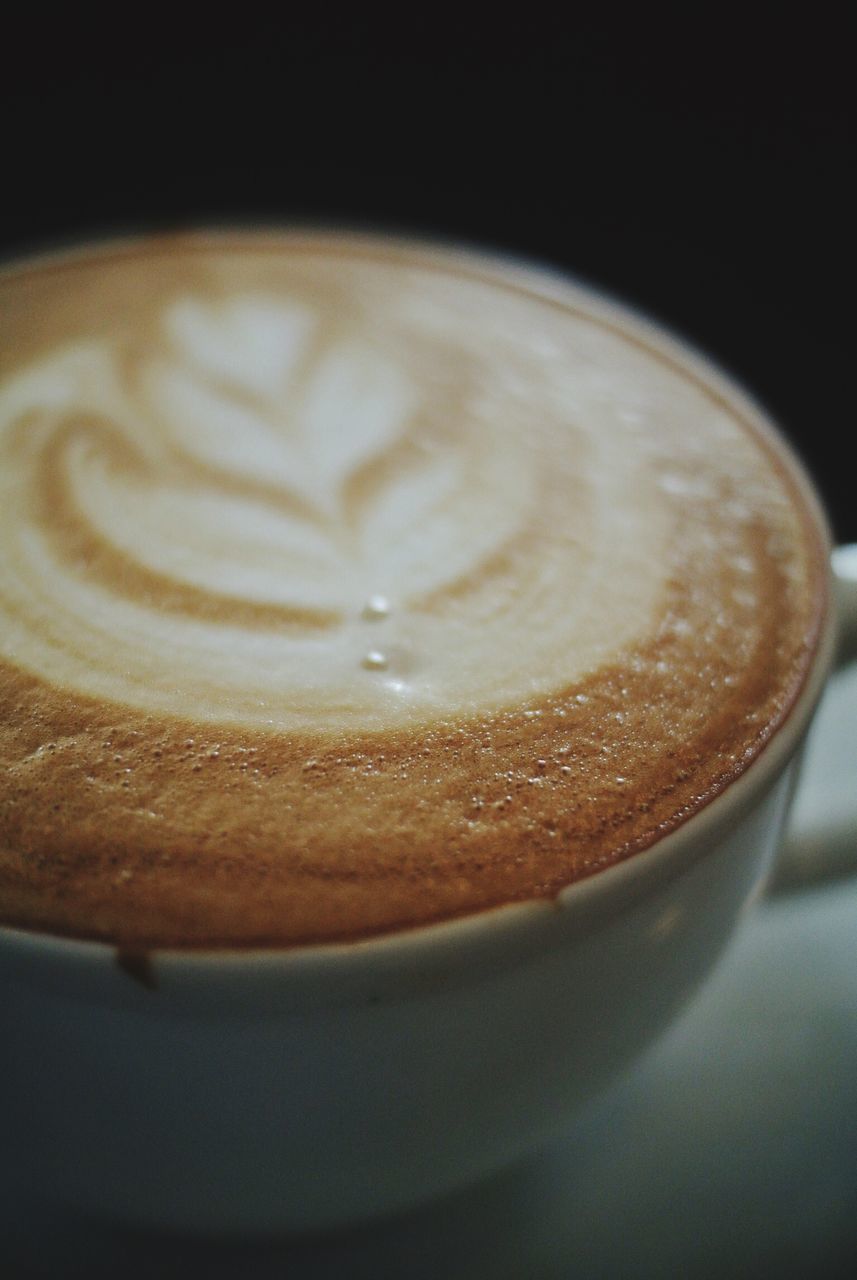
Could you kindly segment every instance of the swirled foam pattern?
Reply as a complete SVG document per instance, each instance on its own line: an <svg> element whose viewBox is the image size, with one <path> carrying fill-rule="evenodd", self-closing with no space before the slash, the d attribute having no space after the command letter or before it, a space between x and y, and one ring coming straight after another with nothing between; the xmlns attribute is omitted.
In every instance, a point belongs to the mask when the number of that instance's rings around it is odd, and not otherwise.
<svg viewBox="0 0 857 1280"><path fill-rule="evenodd" d="M676 363L642 327L573 286L551 287L453 255L348 238L250 234L165 238L40 261L0 275L0 685L3 695L0 920L135 945L275 945L363 936L549 893L644 846L708 801L757 754L797 697L816 641L822 604L821 538L780 451L690 364Z"/></svg>

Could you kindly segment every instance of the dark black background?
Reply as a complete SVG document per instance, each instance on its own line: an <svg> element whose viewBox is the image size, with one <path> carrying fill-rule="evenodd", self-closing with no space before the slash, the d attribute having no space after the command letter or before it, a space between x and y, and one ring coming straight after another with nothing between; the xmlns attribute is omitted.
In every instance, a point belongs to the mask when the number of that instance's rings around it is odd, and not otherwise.
<svg viewBox="0 0 857 1280"><path fill-rule="evenodd" d="M548 18L532 10L480 21L437 9L402 10L392 24L355 6L344 18L330 8L286 9L265 20L233 3L219 18L213 8L194 30L147 9L121 11L122 26L69 13L58 19L40 13L6 49L2 81L3 166L9 182L0 206L0 247L5 253L93 234L209 220L312 218L441 234L548 260L638 303L713 354L771 408L816 475L840 539L857 539L853 472L842 457L852 433L851 328L855 210L848 191L852 162L850 38L816 6L747 8L743 16L692 5L668 15L640 5L634 19L604 6Z"/></svg>

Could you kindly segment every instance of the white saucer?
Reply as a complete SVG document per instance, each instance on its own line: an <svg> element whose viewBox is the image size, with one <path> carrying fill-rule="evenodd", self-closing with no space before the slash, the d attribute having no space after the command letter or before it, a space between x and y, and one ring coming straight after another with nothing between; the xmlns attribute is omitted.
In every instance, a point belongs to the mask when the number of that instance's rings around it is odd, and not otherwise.
<svg viewBox="0 0 857 1280"><path fill-rule="evenodd" d="M600 1100L575 1127L538 1158L467 1193L398 1220L316 1240L218 1244L149 1237L71 1218L28 1197L15 1183L14 1150L0 1144L0 1273L5 1276L165 1278L204 1275L206 1280L322 1277L421 1280L620 1278L827 1277L857 1275L857 875L821 887L793 889L816 877L819 827L834 823L842 866L857 859L857 832L848 811L857 792L857 666L831 684L810 746L796 817L800 833L785 883L793 888L754 909L720 966L690 1010L625 1081Z"/></svg>

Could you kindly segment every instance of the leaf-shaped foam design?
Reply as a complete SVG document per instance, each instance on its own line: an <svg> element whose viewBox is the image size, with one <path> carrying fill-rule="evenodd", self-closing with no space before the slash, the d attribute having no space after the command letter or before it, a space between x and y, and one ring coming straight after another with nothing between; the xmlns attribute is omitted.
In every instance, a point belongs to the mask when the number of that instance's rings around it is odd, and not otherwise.
<svg viewBox="0 0 857 1280"><path fill-rule="evenodd" d="M41 367L32 390L24 377L17 386L21 413L40 401L59 452L64 497L81 529L79 562L120 565L111 578L111 589L130 590L144 572L150 593L169 583L170 608L183 609L187 590L217 598L300 613L310 609L343 619L374 591L414 600L463 581L503 545L519 523L532 496L531 469L512 465L491 446L478 403L468 403L465 381L450 399L428 402L425 389L394 362L375 335L350 332L343 323L324 324L308 307L248 293L222 302L182 298L167 306L161 318L162 342L141 345L125 363L98 345L60 353ZM417 414L437 417L441 435L409 436Z"/></svg>
<svg viewBox="0 0 857 1280"><path fill-rule="evenodd" d="M461 555L433 556L423 534L455 524L467 454L414 446L387 463L406 438L419 392L378 345L337 328L325 332L308 309L250 294L222 303L204 303L185 298L168 307L162 317L163 343L141 346L124 362L97 344L59 353L41 366L32 388L25 375L10 391L21 414L40 409L42 434L53 441L54 471L63 481L62 505L75 512L79 564L126 566L111 575L111 589L130 590L142 570L150 583L173 583L171 608L181 608L179 589L199 593L292 611L321 610L340 618L374 590L419 592L434 586ZM443 552L443 535L433 540Z"/></svg>

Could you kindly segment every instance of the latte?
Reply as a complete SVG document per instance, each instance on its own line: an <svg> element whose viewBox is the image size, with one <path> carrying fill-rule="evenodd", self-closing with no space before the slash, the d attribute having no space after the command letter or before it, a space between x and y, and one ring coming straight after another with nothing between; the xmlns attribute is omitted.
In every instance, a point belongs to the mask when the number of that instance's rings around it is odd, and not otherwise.
<svg viewBox="0 0 857 1280"><path fill-rule="evenodd" d="M756 758L795 702L814 654L824 603L824 544L817 517L784 450L717 381L634 319L580 288L453 253L342 235L215 233L159 238L43 259L0 274L0 922L133 946L290 945L368 936L542 896L640 851L708 803Z"/></svg>

